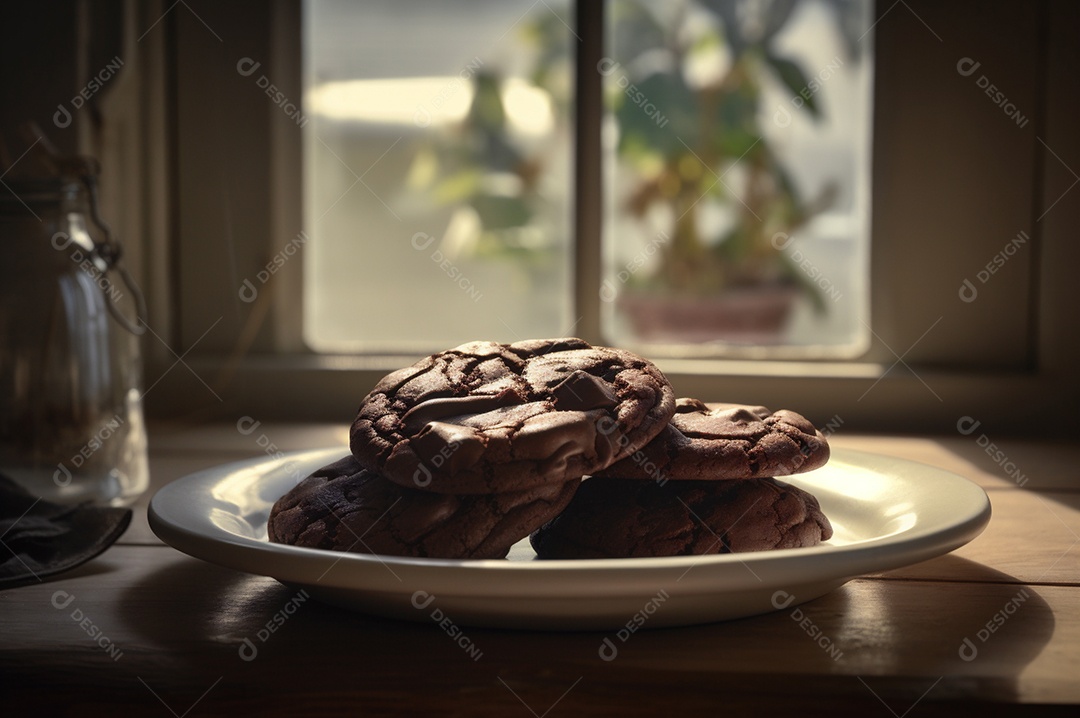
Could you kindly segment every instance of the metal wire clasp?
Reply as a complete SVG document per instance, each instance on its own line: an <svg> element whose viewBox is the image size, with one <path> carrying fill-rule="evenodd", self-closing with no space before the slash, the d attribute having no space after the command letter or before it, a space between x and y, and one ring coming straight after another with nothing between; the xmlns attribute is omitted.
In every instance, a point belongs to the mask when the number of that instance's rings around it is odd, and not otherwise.
<svg viewBox="0 0 1080 718"><path fill-rule="evenodd" d="M136 309L135 322L128 318L114 302L106 301L106 307L115 320L131 333L140 336L145 333L147 310L144 296L128 270L121 264L122 246L114 240L111 229L101 217L98 202L98 186L96 173L89 170L80 173L80 179L88 193L90 216L91 220L99 229L104 239L100 241L94 239L95 251L105 263L107 268L106 273L102 275L102 290L108 297L112 282L108 275L109 271L115 272L134 298Z"/></svg>

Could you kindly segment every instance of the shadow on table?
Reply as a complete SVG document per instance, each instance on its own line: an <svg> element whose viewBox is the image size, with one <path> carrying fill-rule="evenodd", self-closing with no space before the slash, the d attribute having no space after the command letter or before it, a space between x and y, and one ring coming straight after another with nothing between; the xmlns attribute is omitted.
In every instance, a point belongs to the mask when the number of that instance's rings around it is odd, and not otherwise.
<svg viewBox="0 0 1080 718"><path fill-rule="evenodd" d="M1043 649L1054 632L1054 613L1037 591L1004 574L955 556L946 558L978 580L964 583L860 578L815 601L757 617L684 628L637 631L631 615L624 631L559 633L483 629L436 621L414 623L363 615L319 603L305 593L265 577L247 575L180 556L125 592L125 620L163 657L145 670L157 681L204 687L221 675L212 699L223 706L244 707L279 683L288 685L290 695L371 708L435 708L447 700L530 706L540 715L565 693L568 706L640 707L633 697L647 695L650 706L673 700L680 708L757 707L813 698L822 704L881 710L881 701L902 711L923 697L928 706L960 698L1015 702L1018 675ZM169 597L157 612L145 612L146 596Z"/></svg>

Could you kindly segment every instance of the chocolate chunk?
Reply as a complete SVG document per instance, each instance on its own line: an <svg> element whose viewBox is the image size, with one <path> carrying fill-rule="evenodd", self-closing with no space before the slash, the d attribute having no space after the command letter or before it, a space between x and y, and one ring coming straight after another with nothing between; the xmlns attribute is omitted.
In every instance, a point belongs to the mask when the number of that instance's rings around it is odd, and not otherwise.
<svg viewBox="0 0 1080 718"><path fill-rule="evenodd" d="M552 389L552 395L557 409L567 411L577 411L598 408L609 408L615 406L619 403L611 388L611 384L601 378L580 370L576 370Z"/></svg>

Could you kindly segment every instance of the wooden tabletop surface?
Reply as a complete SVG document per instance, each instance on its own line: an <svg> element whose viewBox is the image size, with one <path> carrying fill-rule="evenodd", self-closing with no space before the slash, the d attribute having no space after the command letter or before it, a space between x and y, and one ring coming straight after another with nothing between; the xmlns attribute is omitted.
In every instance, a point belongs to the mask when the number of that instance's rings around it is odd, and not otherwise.
<svg viewBox="0 0 1080 718"><path fill-rule="evenodd" d="M777 713L925 717L968 712L1020 714L1067 711L1051 704L1080 703L1080 447L996 438L990 454L980 435L944 437L833 436L831 444L921 461L961 474L987 489L994 515L984 534L952 554L894 571L861 577L795 611L786 610L750 618L693 627L642 631L621 646L615 660L603 661L597 652L608 632L534 632L466 628L477 650L471 655L432 622L414 623L367 616L309 601L270 578L245 574L186 556L157 540L145 522L149 493L137 504L133 525L117 544L90 564L46 582L0 592L0 715L138 715L142 716L391 714L531 716ZM153 489L195 470L265 453L258 436L284 451L346 445L344 426L277 424L244 436L232 426L157 427L150 433Z"/></svg>

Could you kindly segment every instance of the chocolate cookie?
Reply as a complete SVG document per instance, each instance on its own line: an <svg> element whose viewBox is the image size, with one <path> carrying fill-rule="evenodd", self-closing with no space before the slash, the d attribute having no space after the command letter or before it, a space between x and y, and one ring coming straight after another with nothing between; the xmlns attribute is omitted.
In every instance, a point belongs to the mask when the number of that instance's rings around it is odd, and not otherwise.
<svg viewBox="0 0 1080 718"><path fill-rule="evenodd" d="M268 538L273 542L313 548L386 555L439 558L504 558L512 545L555 516L568 504L581 481L551 484L530 491L489 495L456 497L401 487L360 466L351 455L314 472L276 502L268 519Z"/></svg>
<svg viewBox="0 0 1080 718"><path fill-rule="evenodd" d="M825 465L830 455L829 446L823 434L801 415L784 409L772 413L764 407L733 404L705 404L695 399L681 398L676 403L676 412L668 426L648 445L595 475L658 480L700 480L762 478L800 473Z"/></svg>
<svg viewBox="0 0 1080 718"><path fill-rule="evenodd" d="M404 486L451 494L497 493L526 490L549 484L559 484L599 470L642 447L663 429L675 410L674 392L665 377L652 363L628 351L590 345L580 339L566 338L512 343L474 342L434 355L383 378L364 399L351 430L351 450L361 464Z"/></svg>
<svg viewBox="0 0 1080 718"><path fill-rule="evenodd" d="M531 544L542 559L618 558L716 554L811 546L831 537L833 530L813 495L770 478L739 481L673 481L662 485L652 481L617 478L591 478L586 480L563 513L530 535Z"/></svg>

